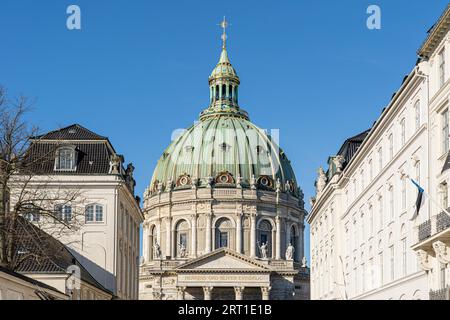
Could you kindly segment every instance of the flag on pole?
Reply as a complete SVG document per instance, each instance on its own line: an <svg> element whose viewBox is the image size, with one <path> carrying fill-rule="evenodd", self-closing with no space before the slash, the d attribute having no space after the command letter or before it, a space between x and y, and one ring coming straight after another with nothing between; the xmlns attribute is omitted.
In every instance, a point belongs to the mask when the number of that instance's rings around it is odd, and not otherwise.
<svg viewBox="0 0 450 320"><path fill-rule="evenodd" d="M415 206L415 211L413 217L409 220L413 220L419 215L419 211L424 201L423 200L424 190L417 182L412 179L410 179L413 184L417 187L418 191L418 193Z"/></svg>

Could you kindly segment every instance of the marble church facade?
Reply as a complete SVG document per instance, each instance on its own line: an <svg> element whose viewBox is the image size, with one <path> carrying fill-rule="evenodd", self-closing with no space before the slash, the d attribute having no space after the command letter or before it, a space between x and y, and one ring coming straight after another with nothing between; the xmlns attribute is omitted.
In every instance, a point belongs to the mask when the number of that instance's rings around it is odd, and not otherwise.
<svg viewBox="0 0 450 320"><path fill-rule="evenodd" d="M304 221L307 213L304 209L303 194L296 181L291 165L285 154L267 133L250 122L248 114L238 106L238 88L240 81L228 58L224 20L223 46L219 62L209 77L210 93L210 105L200 115L200 121L176 138L164 152L157 164L151 182L144 195L143 254L140 269L140 299L184 299L188 300L233 299L309 299L309 270L304 254Z"/></svg>

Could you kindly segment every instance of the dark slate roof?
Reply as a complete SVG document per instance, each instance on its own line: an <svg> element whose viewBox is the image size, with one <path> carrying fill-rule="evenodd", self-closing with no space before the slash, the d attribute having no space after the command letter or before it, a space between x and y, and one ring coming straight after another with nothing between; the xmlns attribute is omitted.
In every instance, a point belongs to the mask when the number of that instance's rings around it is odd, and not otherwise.
<svg viewBox="0 0 450 320"><path fill-rule="evenodd" d="M19 263L15 271L25 274L67 274L66 269L72 265L76 265L80 268L81 276L81 280L103 291L113 294L96 280L83 266L75 257L65 245L33 224L22 218L19 218L18 239L22 239L19 243L16 253L16 260L20 260L21 252L26 252L28 257Z"/></svg>
<svg viewBox="0 0 450 320"><path fill-rule="evenodd" d="M48 140L103 140L107 140L107 137L101 136L93 132L78 124L74 124L63 128L46 133L46 134L35 137L35 139Z"/></svg>
<svg viewBox="0 0 450 320"><path fill-rule="evenodd" d="M371 129L369 129L357 135L347 139L341 147L338 153L338 155L344 156L345 160L345 164L348 164L356 153L366 137L369 133Z"/></svg>
<svg viewBox="0 0 450 320"><path fill-rule="evenodd" d="M0 272L2 272L14 277L20 279L40 288L63 294L64 294L55 288L44 283L31 278L19 273L0 266Z"/></svg>
<svg viewBox="0 0 450 320"><path fill-rule="evenodd" d="M113 154L106 141L90 142L83 142L83 141L72 143L62 141L57 143L53 143L44 141L33 142L28 152L29 152L29 156L34 159L31 171L37 174L61 174L65 175L76 174L86 175L93 174L109 174L109 163ZM65 145L69 145L74 146L77 153L76 171L55 171L54 169L56 156L56 150Z"/></svg>

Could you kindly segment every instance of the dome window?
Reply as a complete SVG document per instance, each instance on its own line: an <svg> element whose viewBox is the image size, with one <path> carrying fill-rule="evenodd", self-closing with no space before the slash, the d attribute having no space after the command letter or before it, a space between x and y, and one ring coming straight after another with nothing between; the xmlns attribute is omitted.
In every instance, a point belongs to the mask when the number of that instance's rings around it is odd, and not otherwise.
<svg viewBox="0 0 450 320"><path fill-rule="evenodd" d="M231 147L229 145L224 142L219 145L219 146L223 152L229 151L227 150Z"/></svg>
<svg viewBox="0 0 450 320"><path fill-rule="evenodd" d="M192 146L186 146L185 148L186 152L190 152L189 153L194 151L195 148Z"/></svg>
<svg viewBox="0 0 450 320"><path fill-rule="evenodd" d="M273 187L273 181L270 177L266 176L261 176L258 180L258 184L261 186L270 188Z"/></svg>
<svg viewBox="0 0 450 320"><path fill-rule="evenodd" d="M219 174L216 179L216 183L225 184L229 184L234 183L234 180L232 176L229 172L223 172Z"/></svg>
<svg viewBox="0 0 450 320"><path fill-rule="evenodd" d="M179 186L183 186L190 185L191 181L190 176L186 174L181 176L180 176L177 181L176 185Z"/></svg>
<svg viewBox="0 0 450 320"><path fill-rule="evenodd" d="M259 144L256 148L256 150L257 154L261 154L264 150L265 149L261 146Z"/></svg>

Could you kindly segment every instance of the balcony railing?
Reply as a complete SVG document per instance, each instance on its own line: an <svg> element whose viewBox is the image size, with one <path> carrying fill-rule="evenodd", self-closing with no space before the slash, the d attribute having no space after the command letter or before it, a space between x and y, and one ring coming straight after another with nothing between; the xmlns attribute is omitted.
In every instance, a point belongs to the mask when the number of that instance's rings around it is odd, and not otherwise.
<svg viewBox="0 0 450 320"><path fill-rule="evenodd" d="M448 287L434 291L432 289L429 293L429 299L432 300L450 300L450 287Z"/></svg>
<svg viewBox="0 0 450 320"><path fill-rule="evenodd" d="M436 229L437 233L438 233L450 227L450 217L446 212L442 212L438 214L436 224Z"/></svg>
<svg viewBox="0 0 450 320"><path fill-rule="evenodd" d="M431 220L427 220L427 221L419 225L418 230L418 237L419 242L420 242L430 237L431 237Z"/></svg>

